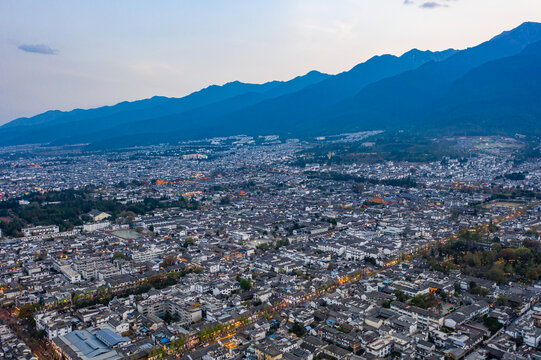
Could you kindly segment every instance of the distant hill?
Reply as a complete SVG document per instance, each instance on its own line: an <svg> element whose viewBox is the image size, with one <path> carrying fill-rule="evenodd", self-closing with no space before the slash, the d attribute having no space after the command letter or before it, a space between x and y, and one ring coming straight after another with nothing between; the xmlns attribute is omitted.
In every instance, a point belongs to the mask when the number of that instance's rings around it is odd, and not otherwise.
<svg viewBox="0 0 541 360"><path fill-rule="evenodd" d="M519 131L541 132L540 74L541 23L525 23L515 29L503 33L477 46L463 50L448 50L440 52L412 50L399 57L388 55L377 56L345 72L332 76L313 71L286 82L275 81L259 85L234 82L219 86L212 86L179 99L159 97L88 110L77 109L69 112L51 111L29 118L16 119L0 128L0 145L35 143L63 144L90 143L94 147L110 147L140 145L243 133L252 135L275 134L300 137L370 129L407 129L419 132L438 132L511 133Z"/></svg>
<svg viewBox="0 0 541 360"><path fill-rule="evenodd" d="M180 138L195 138L243 133L258 134L271 132L282 133L282 129L273 124L297 124L301 118L308 119L308 113L317 116L320 111L354 94L371 82L417 67L426 62L446 58L455 51L435 52L413 50L400 57L389 55L375 57L347 72L331 77L307 87L297 92L275 97L268 97L265 101L251 95L236 97L178 114L153 119L152 123L140 121L130 123L129 129L118 126L95 133L63 140L55 144L98 142L103 146L110 147L116 144L131 145L141 144L145 139L138 134L153 134L146 138L149 143L156 141L151 139L161 139L161 141L174 141ZM123 133L121 142L113 135ZM167 134L160 134L158 129L167 129Z"/></svg>
<svg viewBox="0 0 541 360"><path fill-rule="evenodd" d="M252 119L257 119L258 123L267 121L272 122L277 119L281 122L287 122L294 123L319 116L321 111L339 102L354 96L368 84L417 68L425 63L441 61L456 53L456 49L439 52L422 51L414 49L398 57L390 55L376 56L363 63L357 65L350 70L331 77L321 82L312 85L298 92L276 98L272 98L244 109L232 116L240 121L244 118L247 123Z"/></svg>
<svg viewBox="0 0 541 360"><path fill-rule="evenodd" d="M307 86L325 79L330 76L316 71L311 71L305 75L297 77L287 82L275 81L263 84L249 84L236 81L220 86L213 85L182 98L155 97L148 99L131 102L123 102L115 105L86 110L78 109L69 112L55 111L49 111L31 118L22 118L11 121L0 128L0 145L6 145L28 143L51 143L67 137L74 137L139 121L156 119L154 118L185 112L229 99L233 99L240 106L245 106L257 101L298 91Z"/></svg>
<svg viewBox="0 0 541 360"><path fill-rule="evenodd" d="M519 54L523 50L529 45L541 40L541 24L535 23L525 23L515 29L504 33L490 40L475 47L460 51L443 61L427 63L415 70L406 72L369 85L355 96L329 111L325 116L334 123L338 121L351 128L370 128L374 127L399 128L412 128L422 126L428 126L432 128L440 128L442 124L435 114L444 114L435 108L445 106L445 97L455 83L472 69L494 60ZM483 84L470 84L474 88Z"/></svg>
<svg viewBox="0 0 541 360"><path fill-rule="evenodd" d="M454 129L456 133L461 133L465 130L481 134L499 132L506 133L521 132L529 134L534 133L541 134L541 41L529 46L517 55L492 61L484 64L471 70L455 82L441 99L431 114L432 119L438 119L431 127Z"/></svg>

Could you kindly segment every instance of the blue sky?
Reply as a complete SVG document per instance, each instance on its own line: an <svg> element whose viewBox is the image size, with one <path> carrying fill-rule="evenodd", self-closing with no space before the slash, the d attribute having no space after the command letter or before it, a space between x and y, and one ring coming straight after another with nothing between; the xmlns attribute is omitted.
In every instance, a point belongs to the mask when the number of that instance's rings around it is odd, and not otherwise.
<svg viewBox="0 0 541 360"><path fill-rule="evenodd" d="M390 53L398 55L412 48L436 50L473 46L525 21L541 21L541 1L535 0L231 0L147 0L82 1L76 0L1 0L0 5L0 124L21 116L31 116L49 109L65 110L94 107L159 95L179 97L211 84L221 84L235 80L258 83L273 80L286 80L314 69L332 74L346 70L376 54Z"/></svg>

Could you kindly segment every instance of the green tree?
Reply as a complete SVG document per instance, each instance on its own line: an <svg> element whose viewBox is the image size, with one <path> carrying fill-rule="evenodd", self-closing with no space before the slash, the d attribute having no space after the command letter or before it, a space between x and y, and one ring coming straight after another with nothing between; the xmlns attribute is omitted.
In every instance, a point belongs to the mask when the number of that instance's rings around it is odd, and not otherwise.
<svg viewBox="0 0 541 360"><path fill-rule="evenodd" d="M239 281L240 288L245 291L247 291L251 289L252 288L252 284L251 283L248 279L242 278Z"/></svg>
<svg viewBox="0 0 541 360"><path fill-rule="evenodd" d="M21 307L19 311L18 318L24 321L32 323L34 322L33 315L34 317L35 312L41 309L41 305L37 303L33 304L26 304Z"/></svg>
<svg viewBox="0 0 541 360"><path fill-rule="evenodd" d="M539 274L536 268L535 268L532 267L527 270L525 275L528 280L534 281L539 279Z"/></svg>
<svg viewBox="0 0 541 360"><path fill-rule="evenodd" d="M297 337L301 337L305 335L306 334L306 330L302 324L295 322L291 329L290 330L291 333L294 333Z"/></svg>
<svg viewBox="0 0 541 360"><path fill-rule="evenodd" d="M508 299L503 295L499 295L496 300L496 304L500 306L506 306L508 303Z"/></svg>
<svg viewBox="0 0 541 360"><path fill-rule="evenodd" d="M484 316L483 318L483 322L486 327L488 328L492 335L496 333L502 326L498 320L494 318L488 316Z"/></svg>
<svg viewBox="0 0 541 360"><path fill-rule="evenodd" d="M128 260L127 259L129 258L122 252L115 252L112 258L112 261L114 261L118 259Z"/></svg>
<svg viewBox="0 0 541 360"><path fill-rule="evenodd" d="M501 267L495 264L492 267L488 272L487 274L488 278L500 284L501 284L505 283L507 279L506 280L505 274Z"/></svg>
<svg viewBox="0 0 541 360"><path fill-rule="evenodd" d="M445 290L443 290L443 289L439 291L439 294L441 298L443 301L447 301L448 295Z"/></svg>
<svg viewBox="0 0 541 360"><path fill-rule="evenodd" d="M396 289L394 294L395 294L396 299L401 302L406 302L408 298L401 289Z"/></svg>

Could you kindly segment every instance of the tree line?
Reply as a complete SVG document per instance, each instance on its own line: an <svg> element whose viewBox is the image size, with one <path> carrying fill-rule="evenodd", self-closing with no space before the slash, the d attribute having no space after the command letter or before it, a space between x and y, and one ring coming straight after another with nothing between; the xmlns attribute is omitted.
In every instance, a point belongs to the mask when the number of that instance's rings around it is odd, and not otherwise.
<svg viewBox="0 0 541 360"><path fill-rule="evenodd" d="M22 198L30 203L26 205L20 203L16 199L0 202L0 228L5 236L13 237L22 236L21 229L30 225L38 226L45 225L58 225L61 231L69 230L75 226L79 226L92 219L87 215L93 209L111 214L113 220L127 213L142 215L158 209L179 208L195 210L201 205L193 199L187 199L183 197L173 200L146 198L141 202L124 204L116 200L103 199L98 196L93 187L88 187L80 190L67 190L43 193L33 193Z"/></svg>
<svg viewBox="0 0 541 360"><path fill-rule="evenodd" d="M439 244L427 251L423 255L431 269L447 273L453 269L458 269L465 274L488 279L503 284L511 280L527 282L538 280L541 274L541 245L538 241L526 239L520 243L519 247L504 247L500 242L499 238L495 237L491 238L486 234L464 230L456 239L452 239L444 244Z"/></svg>

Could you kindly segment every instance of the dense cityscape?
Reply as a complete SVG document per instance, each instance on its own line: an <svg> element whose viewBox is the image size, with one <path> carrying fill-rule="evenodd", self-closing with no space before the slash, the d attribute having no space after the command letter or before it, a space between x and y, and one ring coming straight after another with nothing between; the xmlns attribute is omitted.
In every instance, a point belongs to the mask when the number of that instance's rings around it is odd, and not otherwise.
<svg viewBox="0 0 541 360"><path fill-rule="evenodd" d="M396 140L382 130L300 140L273 135L254 137L242 135L94 152L79 146L16 146L0 148L0 358L5 359L242 359L262 360L367 359L539 359L541 342L541 165L538 138L523 135L479 137L468 136L430 139L419 151L396 142L397 151L381 152L381 148ZM437 146L438 156L424 156Z"/></svg>

